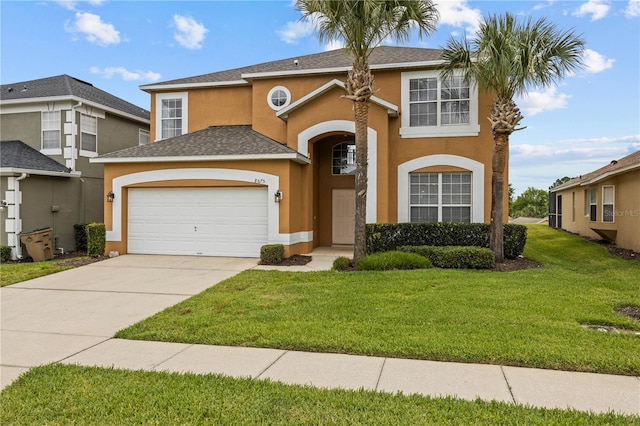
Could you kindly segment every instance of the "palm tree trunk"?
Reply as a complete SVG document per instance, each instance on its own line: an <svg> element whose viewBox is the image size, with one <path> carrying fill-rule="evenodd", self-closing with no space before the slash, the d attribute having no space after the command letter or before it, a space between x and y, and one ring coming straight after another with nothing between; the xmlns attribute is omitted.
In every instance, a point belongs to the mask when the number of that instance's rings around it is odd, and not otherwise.
<svg viewBox="0 0 640 426"><path fill-rule="evenodd" d="M355 224L354 247L354 255L353 262L366 255L366 217L368 169L368 142L367 138L369 101L354 101L355 119L355 144L356 148L355 157L356 166L355 177Z"/></svg>
<svg viewBox="0 0 640 426"><path fill-rule="evenodd" d="M504 262L503 234L504 224L504 181L509 141L509 135L505 133L494 132L494 146L492 162L492 186L491 209L490 240L490 247L494 253L496 262L500 263Z"/></svg>

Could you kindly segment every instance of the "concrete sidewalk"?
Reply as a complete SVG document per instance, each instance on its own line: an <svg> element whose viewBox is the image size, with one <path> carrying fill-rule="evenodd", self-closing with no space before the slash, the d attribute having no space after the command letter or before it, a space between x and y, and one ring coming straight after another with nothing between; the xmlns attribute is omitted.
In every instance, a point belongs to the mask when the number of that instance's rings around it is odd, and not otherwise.
<svg viewBox="0 0 640 426"><path fill-rule="evenodd" d="M283 268L258 266L256 259L126 255L6 287L0 289L0 385L4 388L22 373L35 366L57 362L138 370L215 373L331 388L360 389L437 396L448 395L470 400L477 398L551 408L569 408L597 412L613 411L624 414L640 415L640 378L636 377L557 371L490 365L468 364L278 350L122 340L111 338L116 332L204 290L246 269L275 269L313 271L329 269L336 256L351 256L350 249L322 249L313 253L313 261L304 266Z"/></svg>
<svg viewBox="0 0 640 426"><path fill-rule="evenodd" d="M214 373L237 377L250 377L258 379L269 379L289 384L309 385L326 388L363 389L387 392L436 396L452 396L468 400L490 400L549 408L574 409L599 413L611 411L629 415L640 415L640 378L636 377L558 371L491 365L469 364L320 353L313 353L272 349L199 345L110 339L62 361L64 363L141 370L204 374Z"/></svg>

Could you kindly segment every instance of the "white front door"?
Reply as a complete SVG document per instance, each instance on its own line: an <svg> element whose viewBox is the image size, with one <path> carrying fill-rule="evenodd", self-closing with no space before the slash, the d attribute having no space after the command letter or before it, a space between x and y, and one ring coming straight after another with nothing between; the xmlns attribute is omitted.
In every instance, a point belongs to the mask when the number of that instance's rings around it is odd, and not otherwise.
<svg viewBox="0 0 640 426"><path fill-rule="evenodd" d="M253 187L203 188L188 187L184 188L131 188L128 192L128 252L139 254L159 254L255 257L260 257L260 247L268 242L267 191L265 187Z"/></svg>
<svg viewBox="0 0 640 426"><path fill-rule="evenodd" d="M354 245L355 219L355 189L333 189L332 194L332 244L338 245L343 244L350 245Z"/></svg>

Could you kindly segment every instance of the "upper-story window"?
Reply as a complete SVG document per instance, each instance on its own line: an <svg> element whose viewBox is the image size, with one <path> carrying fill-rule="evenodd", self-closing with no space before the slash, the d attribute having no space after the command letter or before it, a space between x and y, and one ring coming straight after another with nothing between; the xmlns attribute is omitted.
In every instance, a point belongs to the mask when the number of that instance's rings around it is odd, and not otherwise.
<svg viewBox="0 0 640 426"><path fill-rule="evenodd" d="M344 142L334 146L332 150L332 175L354 175L356 167L355 162L355 142Z"/></svg>
<svg viewBox="0 0 640 426"><path fill-rule="evenodd" d="M480 129L478 122L478 98L477 89L468 83L460 76L455 76L442 81L437 71L423 71L402 73L402 127L400 132L403 137L471 136L477 136Z"/></svg>
<svg viewBox="0 0 640 426"><path fill-rule="evenodd" d="M42 111L41 116L42 142L42 149L43 153L51 155L56 154L61 154L61 124L60 111Z"/></svg>
<svg viewBox="0 0 640 426"><path fill-rule="evenodd" d="M97 124L97 118L85 114L81 114L80 127L81 127L80 154L84 156L95 156L97 153L97 135L98 131Z"/></svg>
<svg viewBox="0 0 640 426"><path fill-rule="evenodd" d="M188 109L188 96L186 92L156 94L156 127L157 139L165 139L181 135L187 133Z"/></svg>
<svg viewBox="0 0 640 426"><path fill-rule="evenodd" d="M149 143L150 141L150 134L148 130L140 129L139 130L139 145L145 145Z"/></svg>
<svg viewBox="0 0 640 426"><path fill-rule="evenodd" d="M273 109L277 111L289 105L291 100L291 95L289 91L286 87L282 86L277 86L270 90L267 96L267 101L269 106Z"/></svg>

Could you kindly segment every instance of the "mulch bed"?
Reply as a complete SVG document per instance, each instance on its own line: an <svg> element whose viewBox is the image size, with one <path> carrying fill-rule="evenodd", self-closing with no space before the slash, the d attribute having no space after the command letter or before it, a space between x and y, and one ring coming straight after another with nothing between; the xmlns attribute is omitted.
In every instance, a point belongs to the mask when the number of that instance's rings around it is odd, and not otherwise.
<svg viewBox="0 0 640 426"><path fill-rule="evenodd" d="M312 260L312 256L298 255L294 255L284 259L279 263L271 265L273 266L302 266L308 264ZM264 263L259 263L262 264Z"/></svg>
<svg viewBox="0 0 640 426"><path fill-rule="evenodd" d="M624 306L626 307L615 308L614 311L620 314L636 320L640 320L640 306Z"/></svg>
<svg viewBox="0 0 640 426"><path fill-rule="evenodd" d="M522 257L518 257L514 259L505 259L503 263L497 263L492 270L496 272L510 272L529 269L538 268L542 267L542 264L532 260Z"/></svg>

